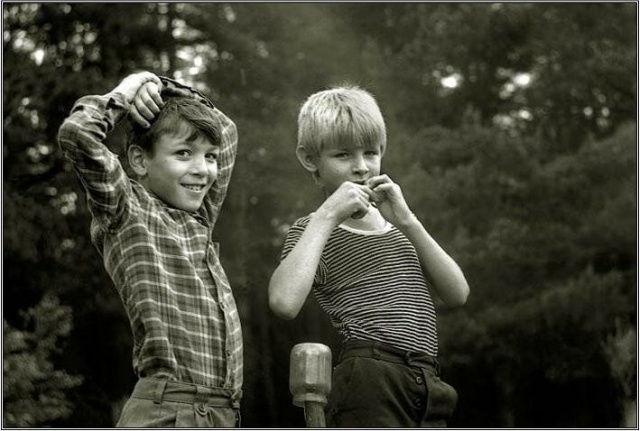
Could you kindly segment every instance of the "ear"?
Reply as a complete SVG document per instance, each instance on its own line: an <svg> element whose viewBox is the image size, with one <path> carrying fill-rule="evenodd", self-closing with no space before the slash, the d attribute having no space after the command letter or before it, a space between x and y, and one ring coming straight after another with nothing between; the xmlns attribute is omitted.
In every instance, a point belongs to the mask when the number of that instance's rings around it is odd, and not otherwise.
<svg viewBox="0 0 640 431"><path fill-rule="evenodd" d="M318 169L315 163L315 159L307 150L302 147L296 147L296 155L299 161L306 170L314 175Z"/></svg>
<svg viewBox="0 0 640 431"><path fill-rule="evenodd" d="M147 174L146 159L146 153L140 146L136 145L131 145L128 149L127 153L129 164L134 172L139 178L143 177Z"/></svg>

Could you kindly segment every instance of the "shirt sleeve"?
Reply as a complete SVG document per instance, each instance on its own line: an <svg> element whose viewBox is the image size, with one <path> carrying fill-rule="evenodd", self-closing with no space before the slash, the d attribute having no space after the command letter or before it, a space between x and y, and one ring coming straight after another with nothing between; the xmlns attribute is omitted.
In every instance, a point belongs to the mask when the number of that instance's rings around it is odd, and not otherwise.
<svg viewBox="0 0 640 431"><path fill-rule="evenodd" d="M218 177L208 193L211 200L211 209L209 212L209 221L213 227L218 217L223 203L226 197L237 153L237 144L238 138L235 123L220 111L215 109L221 128L221 146L218 158Z"/></svg>
<svg viewBox="0 0 640 431"><path fill-rule="evenodd" d="M77 100L70 113L61 126L58 133L58 143L66 159L70 161L79 179L87 194L88 205L94 217L102 224L109 225L120 219L126 207L127 197L131 192L131 183L116 154L110 151L104 144L107 135L127 113L127 102L121 93L110 93L102 96L95 95L85 96Z"/></svg>
<svg viewBox="0 0 640 431"><path fill-rule="evenodd" d="M205 205L207 208L207 217L210 224L214 226L220 212L223 203L226 197L237 153L238 138L236 125L232 120L216 107L213 104L209 99L200 92L175 80L165 77L160 77L163 84L162 93L166 94L185 97L190 97L201 101L212 109L219 125L221 134L220 151L218 158L218 175L216 181L211 188L205 201Z"/></svg>
<svg viewBox="0 0 640 431"><path fill-rule="evenodd" d="M285 259L295 246L299 240L307 226L309 221L309 217L302 217L294 222L288 231L286 236L281 255L281 260ZM327 267L324 257L324 252L321 256L314 278L314 285L322 285L326 283Z"/></svg>

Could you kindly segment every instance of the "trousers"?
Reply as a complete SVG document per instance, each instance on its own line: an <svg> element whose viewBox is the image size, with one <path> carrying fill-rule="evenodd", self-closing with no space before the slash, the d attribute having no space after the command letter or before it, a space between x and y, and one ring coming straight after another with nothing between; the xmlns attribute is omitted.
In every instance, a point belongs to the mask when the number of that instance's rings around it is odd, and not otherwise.
<svg viewBox="0 0 640 431"><path fill-rule="evenodd" d="M325 411L327 427L344 428L392 427L396 428L429 427L445 427L457 404L458 395L454 388L440 379L440 367L436 358L426 354L405 352L381 343L365 341L347 341L343 347L333 374L332 388Z"/></svg>
<svg viewBox="0 0 640 431"><path fill-rule="evenodd" d="M240 427L240 400L241 394L234 396L231 390L219 388L210 388L198 385L150 377L145 377L138 380L130 397L123 409L116 427L142 427L146 428L167 427L182 427L186 428L203 427L222 427L227 428Z"/></svg>

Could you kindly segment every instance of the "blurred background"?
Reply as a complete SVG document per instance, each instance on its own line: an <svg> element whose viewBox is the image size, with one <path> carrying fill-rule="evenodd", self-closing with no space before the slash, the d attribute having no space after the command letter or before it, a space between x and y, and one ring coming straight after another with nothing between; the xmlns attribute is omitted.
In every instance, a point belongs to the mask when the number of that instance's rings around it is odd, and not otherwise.
<svg viewBox="0 0 640 431"><path fill-rule="evenodd" d="M637 369L637 98L637 3L23 3L3 2L3 426L112 427L136 380L132 370L130 329L119 298L89 237L89 216L81 186L58 150L55 134L77 97L108 92L128 74L141 69L176 78L203 91L239 126L239 153L230 189L215 235L241 313L245 344L245 395L242 406L243 427L304 427L303 410L293 406L288 389L289 353L296 342L324 342L336 351L338 339L312 296L299 317L289 322L278 320L267 308L267 287L290 223L317 207L324 196L294 158L297 110L310 93L344 82L360 85L375 94L387 121L389 144L382 169L400 184L414 213L463 269L473 291L464 309L449 309L437 302L443 378L457 388L460 398L451 427L636 427ZM119 153L124 137L120 128L109 137L109 147Z"/></svg>

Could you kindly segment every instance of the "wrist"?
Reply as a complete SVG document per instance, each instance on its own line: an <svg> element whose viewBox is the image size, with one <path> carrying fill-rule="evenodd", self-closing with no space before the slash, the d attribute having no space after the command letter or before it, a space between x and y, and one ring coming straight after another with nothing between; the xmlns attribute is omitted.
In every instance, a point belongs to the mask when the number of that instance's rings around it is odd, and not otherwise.
<svg viewBox="0 0 640 431"><path fill-rule="evenodd" d="M106 101L106 108L114 108L127 109L128 103L124 94L120 92L111 91L111 92L98 96L102 98Z"/></svg>
<svg viewBox="0 0 640 431"><path fill-rule="evenodd" d="M400 230L404 232L412 230L417 228L422 229L424 228L422 224L412 211L401 219L397 221L396 227Z"/></svg>
<svg viewBox="0 0 640 431"><path fill-rule="evenodd" d="M333 211L320 207L314 213L311 220L316 224L324 226L328 228L332 229L336 226L341 222Z"/></svg>
<svg viewBox="0 0 640 431"><path fill-rule="evenodd" d="M110 92L109 95L114 98L119 100L124 103L127 107L132 103L134 95L127 94L126 90L116 88ZM117 96L115 95L119 95L119 99Z"/></svg>

